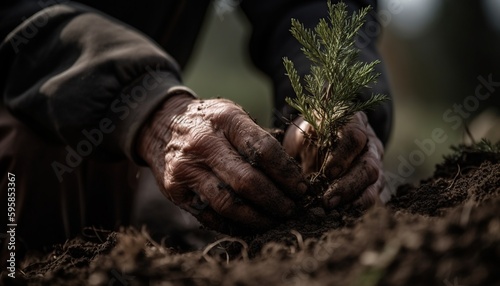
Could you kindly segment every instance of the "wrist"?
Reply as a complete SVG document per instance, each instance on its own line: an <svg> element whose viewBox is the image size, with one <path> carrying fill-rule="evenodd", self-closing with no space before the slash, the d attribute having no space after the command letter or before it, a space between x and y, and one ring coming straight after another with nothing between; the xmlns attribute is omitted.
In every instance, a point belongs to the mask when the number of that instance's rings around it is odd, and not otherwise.
<svg viewBox="0 0 500 286"><path fill-rule="evenodd" d="M137 143L137 152L142 159L152 167L154 158L159 158L161 151L161 146L165 146L165 143L169 141L171 137L171 127L174 121L186 111L187 107L194 99L192 95L186 92L183 92L172 96L165 101L150 117L144 126L143 130L140 132Z"/></svg>

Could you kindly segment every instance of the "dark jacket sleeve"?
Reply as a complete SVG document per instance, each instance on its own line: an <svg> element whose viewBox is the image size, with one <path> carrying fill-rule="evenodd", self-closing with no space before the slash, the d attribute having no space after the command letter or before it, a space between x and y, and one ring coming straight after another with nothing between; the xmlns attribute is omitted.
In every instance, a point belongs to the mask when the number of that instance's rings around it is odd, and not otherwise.
<svg viewBox="0 0 500 286"><path fill-rule="evenodd" d="M275 105L278 115L275 120L275 125L283 127L281 116L288 118L297 112L285 104L285 97L293 97L294 93L283 67L282 58L286 56L293 61L300 75L309 74L310 62L300 50L300 44L293 37L289 31L291 26L291 18L299 19L308 28L315 27L319 19L328 17L326 1L319 1L305 0L301 1L293 0L285 0L263 1L242 1L242 7L253 28L250 44L250 51L252 59L256 66L269 76L273 81L275 97ZM380 27L374 16L376 12L371 12L366 21L366 25L360 30L357 45L361 50L360 60L369 62L380 58L376 48L376 39L377 33L372 31L375 27L380 32ZM390 135L392 116L392 104L390 100L371 111L367 112L369 120L378 137L385 143ZM379 64L376 71L382 74L377 84L370 89L366 89L360 96L361 100L369 98L374 93L382 93L390 95L383 64ZM351 11L359 10L359 8L370 5L376 9L376 0L346 0L345 2Z"/></svg>
<svg viewBox="0 0 500 286"><path fill-rule="evenodd" d="M180 91L192 92L180 84L179 70L175 61L150 39L130 27L88 7L72 3L66 3L43 8L27 18L4 18L0 31L4 36L0 46L0 87L2 103L16 116L48 138L62 142L76 149L85 147L87 154L89 145L83 147L83 141L90 142L95 150L106 151L97 153L110 154L114 157L128 157L139 163L143 163L135 153L135 139L141 127L153 110L170 95ZM27 14L36 9L29 5L25 6L20 5L12 17L19 17L24 9Z"/></svg>

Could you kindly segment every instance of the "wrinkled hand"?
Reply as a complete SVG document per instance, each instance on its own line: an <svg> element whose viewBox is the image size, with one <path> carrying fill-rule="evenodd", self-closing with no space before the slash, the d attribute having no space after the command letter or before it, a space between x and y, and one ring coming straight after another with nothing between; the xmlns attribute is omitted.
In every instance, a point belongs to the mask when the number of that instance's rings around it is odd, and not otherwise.
<svg viewBox="0 0 500 286"><path fill-rule="evenodd" d="M384 150L381 142L376 136L367 119L365 113L359 112L339 131L339 138L335 149L327 159L326 175L333 181L324 195L324 202L325 206L332 208L341 204L353 203L362 207L369 207L379 200L379 193L383 190L385 183L382 166L382 159ZM310 141L306 140L302 130L309 134L314 134L313 127L299 116L285 133L283 145L286 151L299 162L306 174L318 171L324 158L318 158L318 150Z"/></svg>
<svg viewBox="0 0 500 286"><path fill-rule="evenodd" d="M160 110L155 113L140 136L138 143L139 153L151 168L164 194L174 203L190 212L207 226L225 232L241 231L241 229L261 230L269 227L277 221L292 214L295 206L294 200L300 198L307 190L306 182L297 163L287 154L277 140L257 125L241 108L230 101L221 99L205 100L198 100L184 94L174 96L166 101Z"/></svg>

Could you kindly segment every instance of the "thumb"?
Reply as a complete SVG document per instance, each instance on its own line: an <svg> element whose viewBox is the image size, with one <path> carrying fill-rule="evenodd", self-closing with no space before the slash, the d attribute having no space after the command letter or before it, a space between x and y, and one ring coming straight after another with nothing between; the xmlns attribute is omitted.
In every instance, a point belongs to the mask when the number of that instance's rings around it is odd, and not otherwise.
<svg viewBox="0 0 500 286"><path fill-rule="evenodd" d="M315 135L315 132L312 126L300 116L288 127L285 133L283 141L283 147L287 153L298 161L302 168L305 174L309 174L318 170L319 166L318 149L309 138Z"/></svg>

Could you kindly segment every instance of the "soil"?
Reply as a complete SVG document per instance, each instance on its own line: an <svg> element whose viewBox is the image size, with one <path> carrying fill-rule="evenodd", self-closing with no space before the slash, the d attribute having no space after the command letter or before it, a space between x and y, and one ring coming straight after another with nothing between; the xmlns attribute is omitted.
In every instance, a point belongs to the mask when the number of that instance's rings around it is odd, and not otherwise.
<svg viewBox="0 0 500 286"><path fill-rule="evenodd" d="M420 182L419 186L407 185L400 186L395 197L385 206L377 206L365 211L348 207L327 212L318 207L311 209L298 219L287 222L263 234L241 238L225 237L208 246L204 250L182 253L156 243L144 232L128 229L117 232L95 231L56 247L51 253L27 257L15 280L2 276L4 284L21 285L220 285L441 285L500 285L500 157L499 153L481 152L465 147L436 167L434 177Z"/></svg>

